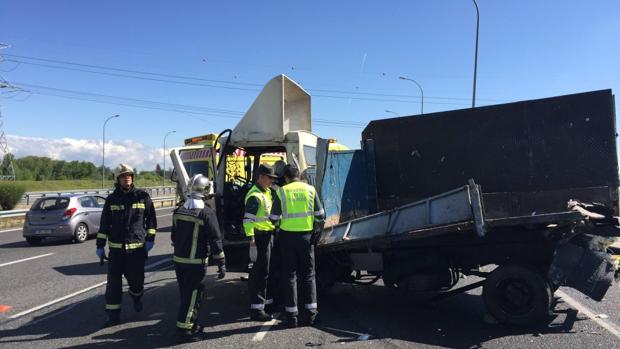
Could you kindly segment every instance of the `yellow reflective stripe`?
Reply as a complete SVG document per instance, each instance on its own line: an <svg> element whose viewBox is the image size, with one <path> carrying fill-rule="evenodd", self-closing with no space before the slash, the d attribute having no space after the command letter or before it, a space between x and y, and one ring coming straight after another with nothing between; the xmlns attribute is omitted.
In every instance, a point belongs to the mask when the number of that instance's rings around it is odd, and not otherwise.
<svg viewBox="0 0 620 349"><path fill-rule="evenodd" d="M128 243L130 244L125 244L125 248L128 249L135 249L142 248L144 247L144 243Z"/></svg>
<svg viewBox="0 0 620 349"><path fill-rule="evenodd" d="M97 238L106 239L107 239L107 234L99 232L97 235Z"/></svg>
<svg viewBox="0 0 620 349"><path fill-rule="evenodd" d="M185 322L187 324L191 324L191 320L194 310L197 294L197 290L192 291L192 295L188 311Z"/></svg>
<svg viewBox="0 0 620 349"><path fill-rule="evenodd" d="M110 205L110 209L113 211L122 210L124 210L124 205Z"/></svg>
<svg viewBox="0 0 620 349"><path fill-rule="evenodd" d="M223 251L221 252L220 253L216 255L212 255L212 258L216 260L223 259L225 258L225 255Z"/></svg>
<svg viewBox="0 0 620 349"><path fill-rule="evenodd" d="M185 264L206 264L208 260L207 258L201 259L200 259L192 258L194 259L181 257L175 256L173 256L173 261L178 263Z"/></svg>
<svg viewBox="0 0 620 349"><path fill-rule="evenodd" d="M144 243L127 243L129 244L125 244L125 249L128 250L132 249L136 249L144 247ZM109 242L108 244L110 248L115 248L122 249L123 245L122 243Z"/></svg>
<svg viewBox="0 0 620 349"><path fill-rule="evenodd" d="M204 224L203 220L202 220L198 218L182 214L178 214L174 216L174 220L180 220L195 223L201 225L203 225Z"/></svg>
<svg viewBox="0 0 620 349"><path fill-rule="evenodd" d="M176 325L178 327L184 329L190 329L194 326L193 325L192 323L188 323L178 322L177 320Z"/></svg>
<svg viewBox="0 0 620 349"><path fill-rule="evenodd" d="M152 235L156 235L156 229L148 229L147 232L147 234Z"/></svg>
<svg viewBox="0 0 620 349"><path fill-rule="evenodd" d="M106 304L105 307L108 310L117 310L121 308L121 304Z"/></svg>
<svg viewBox="0 0 620 349"><path fill-rule="evenodd" d="M132 206L132 208L137 209L145 209L145 204L143 203L134 203Z"/></svg>

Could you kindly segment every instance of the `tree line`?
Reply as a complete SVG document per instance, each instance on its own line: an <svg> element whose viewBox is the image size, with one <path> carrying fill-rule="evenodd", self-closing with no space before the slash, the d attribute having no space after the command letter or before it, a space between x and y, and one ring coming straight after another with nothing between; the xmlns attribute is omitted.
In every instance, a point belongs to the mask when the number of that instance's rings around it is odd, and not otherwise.
<svg viewBox="0 0 620 349"><path fill-rule="evenodd" d="M34 180L38 181L49 180L72 180L95 179L101 179L102 167L87 161L73 161L55 160L48 157L28 156L16 159L12 153L8 153L3 158L0 168L0 174L10 174L10 163L12 160L16 179L19 180ZM153 175L161 175L158 163L156 171L151 171ZM111 168L106 166L106 173L111 174ZM141 171L145 175L149 173Z"/></svg>

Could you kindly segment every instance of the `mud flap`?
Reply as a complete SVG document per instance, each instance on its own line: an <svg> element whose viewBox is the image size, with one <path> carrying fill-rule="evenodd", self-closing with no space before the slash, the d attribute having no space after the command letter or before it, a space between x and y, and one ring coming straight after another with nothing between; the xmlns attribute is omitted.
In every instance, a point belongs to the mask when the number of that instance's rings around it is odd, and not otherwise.
<svg viewBox="0 0 620 349"><path fill-rule="evenodd" d="M618 267L610 254L604 252L591 250L572 243L565 243L557 247L548 275L552 283L557 286L567 286L578 290L596 301L601 301L614 280L614 275Z"/></svg>

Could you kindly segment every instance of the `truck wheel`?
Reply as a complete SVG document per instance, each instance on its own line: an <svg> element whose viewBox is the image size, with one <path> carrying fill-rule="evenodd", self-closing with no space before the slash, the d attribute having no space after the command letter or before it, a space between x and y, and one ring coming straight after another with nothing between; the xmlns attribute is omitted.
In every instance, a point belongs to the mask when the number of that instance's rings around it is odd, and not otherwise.
<svg viewBox="0 0 620 349"><path fill-rule="evenodd" d="M483 299L488 311L498 322L512 325L529 327L546 324L550 321L550 309L553 292L549 284L542 275L526 267L514 265L499 266L499 267L489 275L484 284L483 291Z"/></svg>
<svg viewBox="0 0 620 349"><path fill-rule="evenodd" d="M85 242L87 240L89 232L88 227L83 223L79 223L76 227L74 233L74 242L79 243Z"/></svg>
<svg viewBox="0 0 620 349"><path fill-rule="evenodd" d="M26 239L27 243L33 246L39 245L41 243L42 239L38 237L26 237Z"/></svg>

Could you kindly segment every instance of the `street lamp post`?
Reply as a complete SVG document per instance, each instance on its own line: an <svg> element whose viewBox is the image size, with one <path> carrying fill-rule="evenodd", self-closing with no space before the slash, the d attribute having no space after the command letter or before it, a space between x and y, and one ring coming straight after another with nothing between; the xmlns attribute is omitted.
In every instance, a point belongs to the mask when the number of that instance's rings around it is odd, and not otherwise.
<svg viewBox="0 0 620 349"><path fill-rule="evenodd" d="M111 116L106 119L103 125L103 132L102 153L102 189L106 188L105 187L105 128L109 120L119 117L118 113L115 115Z"/></svg>
<svg viewBox="0 0 620 349"><path fill-rule="evenodd" d="M399 79L404 80L410 81L416 84L420 90L421 94L421 114L424 114L423 108L424 100L424 95L423 90L421 86L416 80L403 76L399 76Z"/></svg>
<svg viewBox="0 0 620 349"><path fill-rule="evenodd" d="M396 115L398 117L402 116L401 115L393 111L389 110L385 110L386 113L390 113Z"/></svg>
<svg viewBox="0 0 620 349"><path fill-rule="evenodd" d="M166 165L166 139L168 135L172 133L176 133L176 131L170 131L166 133L164 137L164 145L163 164L163 170L162 183L162 187L166 186L165 185L165 181Z"/></svg>
<svg viewBox="0 0 620 349"><path fill-rule="evenodd" d="M475 107L476 91L477 68L478 47L479 27L479 9L476 0L473 0L474 6L475 4L477 18L476 21L476 30L475 51L474 73L473 86L472 107L473 108Z"/></svg>

